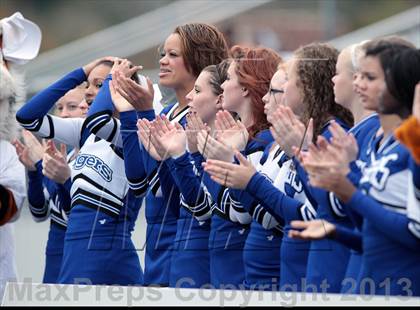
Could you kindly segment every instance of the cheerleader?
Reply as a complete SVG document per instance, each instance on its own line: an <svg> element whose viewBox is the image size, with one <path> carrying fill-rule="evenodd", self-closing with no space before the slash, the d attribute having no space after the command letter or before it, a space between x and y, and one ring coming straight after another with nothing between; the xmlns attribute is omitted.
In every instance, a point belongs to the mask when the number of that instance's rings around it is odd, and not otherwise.
<svg viewBox="0 0 420 310"><path fill-rule="evenodd" d="M117 91L138 111L125 111L124 115L133 119L140 119L138 126L141 145L131 149L130 156L125 161L131 171L130 180L138 180L141 173L140 164L144 167L147 175L149 188L146 197L146 218L147 222L145 266L145 285L171 286L176 284L178 278L170 274L179 275L185 271L184 264L177 264L171 265L171 260L175 260L172 251L176 245L175 253L181 253L179 246L184 246L185 238L188 234L189 225L193 225L199 230L200 223L194 219L191 214L180 208L180 193L172 176L168 165L163 161L162 154L158 154L150 140L150 122L156 117L153 108L153 93L150 79L147 86L137 86L125 78L116 74ZM159 82L162 86L174 89L178 101L169 105L162 110L161 114L166 116L171 123L178 123L184 126L189 108L186 96L193 88L196 79L204 67L218 63L227 58L227 45L223 36L214 26L199 23L178 26L166 40L161 51Z"/></svg>
<svg viewBox="0 0 420 310"><path fill-rule="evenodd" d="M274 51L266 48L249 48L238 46L232 48L232 60L228 69L227 80L222 84L223 92L223 106L224 112L219 112L216 119L216 136L212 137L207 131L201 131L198 135L198 148L206 160L217 159L228 162L233 162L234 149L240 149L255 165L260 161L268 145L273 141L268 129L268 123L264 113L264 104L262 97L268 92L271 78L276 71L281 59ZM272 289L271 285L271 279L280 273L275 258L278 254L279 240L278 235L274 236L278 230L277 223L273 221L265 229L257 223L251 225L253 211L243 206L239 198L224 183L220 184L211 179L207 171L202 178L215 203L212 208L212 225L209 244L210 250L211 274L212 285L219 287L225 285L243 286L258 289L268 283L268 289ZM235 112L242 121L236 123L229 112ZM267 257L273 258L274 251L274 261L268 263L265 267L263 262L267 262Z"/></svg>
<svg viewBox="0 0 420 310"><path fill-rule="evenodd" d="M80 152L71 168L71 210L65 237L62 264L58 280L59 283L73 283L83 281L89 284L141 284L143 276L136 251L130 238L141 202L129 189L124 169L124 163L121 150L109 141L113 140L115 133L107 135L108 140L97 138L87 127L86 120L79 118L64 119L47 114L56 101L69 90L87 80L86 101L90 105L95 99L104 104L111 100L108 87L102 87L113 65L112 58L102 58L73 71L35 96L18 111L16 117L23 127L45 138L49 138L79 148Z"/></svg>
<svg viewBox="0 0 420 310"><path fill-rule="evenodd" d="M206 167L218 183L244 190L255 197L263 208L269 212L280 222L285 223L286 232L290 229L290 221L295 219L312 220L316 215L316 206L312 205L306 196L300 175L296 173L292 159L293 154L292 145L298 146L303 140L305 127L302 122L308 123L312 116L308 131L313 127L315 132L326 132L329 122L333 117L345 119L347 123L351 122L348 111L335 105L333 97L332 86L323 82L327 78L331 79L334 73L337 52L331 47L321 44L313 44L302 47L295 53L295 57L288 64L287 82L284 87L284 102L287 107L281 106L269 115L268 119L273 125L272 132L283 153L283 158L279 172L273 184L260 173L255 173L253 166L238 153L241 165L228 164L224 165L219 162L209 161ZM283 237L281 248L280 284L283 289L302 290L302 280L306 273L307 252L310 243L297 241L288 238L286 233ZM310 59L329 59L321 63L317 63ZM320 73L325 79L317 79ZM227 175L221 175L224 171ZM295 115L299 115L299 120Z"/></svg>
<svg viewBox="0 0 420 310"><path fill-rule="evenodd" d="M305 167L311 170L311 184L331 190L344 204L347 209L363 217L363 260L358 291L367 294L419 295L419 284L418 251L419 241L415 215L409 215L408 208L411 204L407 197L409 196L407 184L411 182L409 170L409 151L395 139L393 132L411 112L415 86L420 79L417 68L420 60L418 50L399 43L384 41L370 43L366 48L366 55L361 62L361 72L366 89L360 94L366 98L373 95L380 97L378 112L382 128L370 139L366 154L369 159L365 167L357 189L346 177L344 168L329 156L329 165L327 169L320 168L324 163L308 158Z"/></svg>

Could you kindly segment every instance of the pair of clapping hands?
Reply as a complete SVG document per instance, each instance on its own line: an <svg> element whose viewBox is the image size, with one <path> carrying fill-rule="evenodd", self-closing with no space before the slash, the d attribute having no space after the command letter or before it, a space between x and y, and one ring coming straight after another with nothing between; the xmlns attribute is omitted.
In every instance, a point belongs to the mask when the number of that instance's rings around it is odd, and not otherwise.
<svg viewBox="0 0 420 310"><path fill-rule="evenodd" d="M70 168L67 162L67 150L66 145L62 144L61 143L59 151L52 140L44 141L43 139L41 144L34 135L25 129L22 133L23 139L23 144L20 140L15 140L11 143L15 146L16 152L21 163L30 171L36 171L35 165L38 161L42 160L43 175L56 182L62 184L64 184L71 175Z"/></svg>
<svg viewBox="0 0 420 310"><path fill-rule="evenodd" d="M332 121L330 126L330 130L333 137L330 142L321 136L318 137L317 144L312 144L313 130L313 123L312 118L306 127L289 107L279 106L277 110L267 118L271 124L270 130L276 142L285 153L290 157L296 156L309 174L311 185L328 189L330 176L339 174L346 175L349 171L349 164L356 159L358 152L358 147L353 135L346 133L336 122ZM239 165L217 161L211 159L206 162L205 167L205 171L209 172L215 181L229 187L241 189L245 189L255 170L252 166L240 153L236 153L235 157L239 160Z"/></svg>
<svg viewBox="0 0 420 310"><path fill-rule="evenodd" d="M112 61L113 65L110 72L112 76L112 80L109 85L112 98L115 108L120 112L133 110L144 111L153 109L153 102L154 94L153 83L149 78L145 78L146 82L146 85L142 85L134 81L131 77L144 67L140 66L134 66L129 60L111 56L107 56L95 60L86 65L82 68L87 77L97 65L104 61Z"/></svg>
<svg viewBox="0 0 420 310"><path fill-rule="evenodd" d="M307 126L300 121L298 117L294 114L290 108L285 106L279 106L275 112L268 116L268 119L271 124L270 130L276 142L285 153L290 157L297 154L299 159L303 158L303 154L309 155L304 157L311 164L317 164L317 161L313 162L308 151L303 152L302 150L308 150L309 146L311 149L318 150L312 143L313 131L313 122L311 118ZM251 178L255 173L255 169L251 163L240 153L236 151L235 156L239 162L239 165L233 164L227 160L221 160L218 158L207 158L205 165L205 170L211 175L213 180L225 186L240 189L245 189ZM343 132L339 128L335 133L340 134L339 141L342 140ZM325 154L317 152L316 161ZM206 140L201 136L202 142Z"/></svg>
<svg viewBox="0 0 420 310"><path fill-rule="evenodd" d="M115 107L119 112L131 111L132 110L145 111L153 109L153 102L154 94L153 83L147 76L146 81L146 85L142 85L134 81L131 77L144 67L140 66L134 66L129 60L112 57L106 57L101 60L112 60L114 64L110 72L112 79L109 84L112 100Z"/></svg>
<svg viewBox="0 0 420 310"><path fill-rule="evenodd" d="M211 130L200 118L195 111L191 110L187 116L186 130L178 123L173 124L164 116L157 116L155 120L151 122L145 119L138 120L138 133L140 141L153 158L159 161L165 160L170 157L177 158L185 153L187 144L190 153L200 152L205 159L215 159L225 162L233 162L235 150L243 150L248 142L248 132L245 126L239 121L235 121L231 114L226 111L219 111L216 116L214 136L212 135Z"/></svg>
<svg viewBox="0 0 420 310"><path fill-rule="evenodd" d="M193 110L187 117L186 131L177 123L172 125L165 116L158 116L152 123L144 119L138 121L138 132L139 138L146 149L156 160L161 161L171 156L178 157L185 153L187 144L191 153L199 151L207 161L203 165L205 170L215 182L230 188L245 189L250 180L256 171L254 166L240 153L246 146L249 136L246 127L239 121L235 121L229 112L225 111L218 112L215 124L216 129L214 136ZM306 127L290 109L284 106L279 106L276 112L267 117L271 124L270 131L282 150L291 157L295 155L309 174L309 180L312 185L329 190L334 190L334 180L347 174L349 170L349 163L356 159L358 152L357 144L352 134L347 133L333 120L329 128L333 138L329 142L321 136L317 139L317 144L312 144L313 130L313 123L312 118ZM335 229L334 225L322 220L308 222L292 221L292 228L304 230L291 230L290 237L305 239L319 239L334 233ZM240 164L232 163L234 155Z"/></svg>
<svg viewBox="0 0 420 310"><path fill-rule="evenodd" d="M277 143L291 158L294 154L308 173L310 184L333 192L340 183L340 178L344 178L349 171L349 164L357 158L358 148L356 141L352 134L348 134L340 125L332 121L329 129L332 135L331 141L327 141L324 137L319 136L316 144L312 143L313 131L313 123L311 119L306 127L288 107L280 106L268 119L272 125L270 130ZM209 173L214 181L227 187L241 189L245 189L255 172L255 167L238 151L235 155L239 162L239 165L212 159L208 159L204 166L205 171ZM321 239L329 236L333 236L335 232L335 225L323 220L315 220L310 222L298 221L291 221L292 228L289 233L289 237L307 240Z"/></svg>

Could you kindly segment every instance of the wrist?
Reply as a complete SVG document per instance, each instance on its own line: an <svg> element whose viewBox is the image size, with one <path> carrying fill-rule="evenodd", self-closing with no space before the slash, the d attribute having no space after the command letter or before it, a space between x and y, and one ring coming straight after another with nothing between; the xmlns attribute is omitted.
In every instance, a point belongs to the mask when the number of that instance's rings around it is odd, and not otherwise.
<svg viewBox="0 0 420 310"><path fill-rule="evenodd" d="M335 191L334 191L336 195L342 202L347 203L351 200L352 197L356 190L356 189L352 183L344 176L342 176L342 178L337 187Z"/></svg>
<svg viewBox="0 0 420 310"><path fill-rule="evenodd" d="M58 178L57 183L64 185L69 178L66 178L64 177L59 179Z"/></svg>
<svg viewBox="0 0 420 310"><path fill-rule="evenodd" d="M327 222L326 224L328 227L326 229L327 232L326 237L329 239L336 239L336 233L337 235L336 226L334 224Z"/></svg>
<svg viewBox="0 0 420 310"><path fill-rule="evenodd" d="M183 156L183 154L184 156L186 152L185 148L184 150L172 153L171 156L173 159L177 159Z"/></svg>
<svg viewBox="0 0 420 310"><path fill-rule="evenodd" d="M138 119L142 119L145 118L150 121L155 119L155 111L153 109L149 109L147 110L141 110L143 111L137 110L137 115Z"/></svg>
<svg viewBox="0 0 420 310"><path fill-rule="evenodd" d="M259 190L259 186L258 185L262 183L261 181L262 179L260 178L264 178L262 175L257 172L255 172L248 181L248 182L245 187L244 190L251 194L255 195L258 191Z"/></svg>
<svg viewBox="0 0 420 310"><path fill-rule="evenodd" d="M68 179L70 179L71 175L71 173L69 169L66 169L66 172L62 175L58 181L58 183L62 184L63 185L65 184Z"/></svg>
<svg viewBox="0 0 420 310"><path fill-rule="evenodd" d="M195 146L190 146L192 147L188 146L188 151L191 153L197 153L198 152L198 148Z"/></svg>
<svg viewBox="0 0 420 310"><path fill-rule="evenodd" d="M140 104L136 105L136 110L140 112L146 112L152 110L153 110L153 101L150 103Z"/></svg>
<svg viewBox="0 0 420 310"><path fill-rule="evenodd" d="M27 170L32 172L36 172L37 170L35 166L36 165L25 165L25 166Z"/></svg>
<svg viewBox="0 0 420 310"><path fill-rule="evenodd" d="M133 106L132 105L128 105L122 104L123 105L119 105L116 107L117 109L120 113L133 111L135 110Z"/></svg>

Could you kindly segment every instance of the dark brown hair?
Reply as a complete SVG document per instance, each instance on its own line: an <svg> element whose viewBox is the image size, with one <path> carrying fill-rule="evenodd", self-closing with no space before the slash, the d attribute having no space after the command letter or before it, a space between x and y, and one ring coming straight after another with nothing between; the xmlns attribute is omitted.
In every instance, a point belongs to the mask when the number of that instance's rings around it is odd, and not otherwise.
<svg viewBox="0 0 420 310"><path fill-rule="evenodd" d="M387 114L397 114L404 118L411 114L413 102L415 86L420 80L420 50L417 49L409 42L397 37L399 40L394 39L392 40L387 39L377 40L366 46L366 57L370 56L378 58L385 75L385 80L388 92L399 103L393 109L385 111L380 103L379 112L387 112Z"/></svg>
<svg viewBox="0 0 420 310"><path fill-rule="evenodd" d="M193 76L197 77L206 66L218 64L224 59L228 58L228 46L223 34L214 26L202 23L191 23L176 27L173 33L177 34L181 37L182 52L182 56L187 69Z"/></svg>
<svg viewBox="0 0 420 310"><path fill-rule="evenodd" d="M352 113L347 109L335 102L332 78L335 74L337 58L339 53L335 48L327 44L321 43L313 43L300 47L294 54L296 60L295 66L298 77L298 86L302 89L303 101L305 105L302 121L307 125L310 118L313 117L314 131L314 137L317 137L321 132L323 127L331 118L336 117L345 123L349 127L353 126L354 120Z"/></svg>
<svg viewBox="0 0 420 310"><path fill-rule="evenodd" d="M411 48L416 48L416 46L411 42L399 36L395 35L389 35L391 36L386 36L377 38L373 40L369 41L362 45L364 50L371 49L378 45L385 44L399 45Z"/></svg>
<svg viewBox="0 0 420 310"><path fill-rule="evenodd" d="M207 72L210 74L210 78L209 83L213 94L217 96L222 94L223 90L221 86L226 79L227 77L227 71L230 64L230 61L227 59L216 65L211 65L204 68L202 72Z"/></svg>

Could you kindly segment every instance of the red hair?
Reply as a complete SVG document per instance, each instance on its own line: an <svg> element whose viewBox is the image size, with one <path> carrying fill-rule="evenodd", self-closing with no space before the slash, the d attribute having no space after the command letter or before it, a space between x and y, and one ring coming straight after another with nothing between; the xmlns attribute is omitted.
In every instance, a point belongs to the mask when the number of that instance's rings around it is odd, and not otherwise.
<svg viewBox="0 0 420 310"><path fill-rule="evenodd" d="M260 47L253 48L240 46L237 45L231 48L231 52L235 65L235 71L238 76L239 84L247 89L252 103L251 109L253 117L253 124L248 130L251 138L255 137L256 134L261 131L269 128L269 124L264 113L264 104L261 98L268 92L271 79L274 74L277 71L279 63L283 61L280 56L273 50L268 48Z"/></svg>

